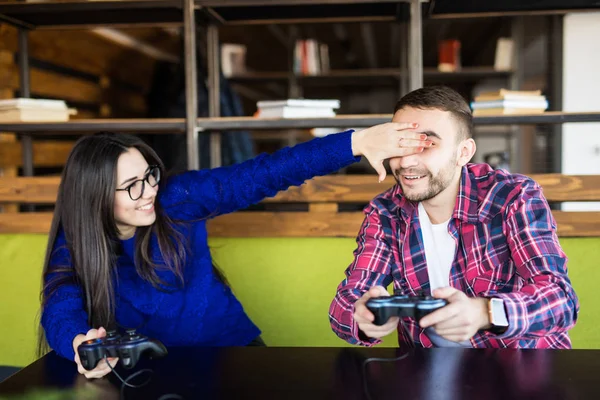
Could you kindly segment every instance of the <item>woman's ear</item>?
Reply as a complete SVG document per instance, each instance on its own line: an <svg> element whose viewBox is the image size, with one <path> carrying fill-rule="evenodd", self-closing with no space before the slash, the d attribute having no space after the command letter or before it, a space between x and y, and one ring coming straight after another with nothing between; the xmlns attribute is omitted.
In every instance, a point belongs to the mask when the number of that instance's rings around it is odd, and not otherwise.
<svg viewBox="0 0 600 400"><path fill-rule="evenodd" d="M463 141L459 144L458 149L457 165L461 167L467 164L471 160L474 155L476 151L476 146L475 141L471 138L470 138Z"/></svg>

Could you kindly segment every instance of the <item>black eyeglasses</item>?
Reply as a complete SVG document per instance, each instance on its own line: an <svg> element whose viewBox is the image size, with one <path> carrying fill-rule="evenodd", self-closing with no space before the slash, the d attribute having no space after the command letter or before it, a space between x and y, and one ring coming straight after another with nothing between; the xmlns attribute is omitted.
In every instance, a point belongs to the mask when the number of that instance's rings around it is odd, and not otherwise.
<svg viewBox="0 0 600 400"><path fill-rule="evenodd" d="M126 191L129 193L129 197L134 201L137 200L143 196L145 188L146 181L151 187L155 187L160 181L160 170L158 166L152 164L149 171L143 179L139 179L134 181L129 185L125 188L121 189L115 189L118 191Z"/></svg>

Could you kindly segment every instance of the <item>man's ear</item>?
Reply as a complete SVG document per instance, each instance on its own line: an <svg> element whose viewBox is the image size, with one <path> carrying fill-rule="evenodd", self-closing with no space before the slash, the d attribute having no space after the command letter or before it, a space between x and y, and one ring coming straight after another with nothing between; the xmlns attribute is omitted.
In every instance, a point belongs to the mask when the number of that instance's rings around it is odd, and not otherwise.
<svg viewBox="0 0 600 400"><path fill-rule="evenodd" d="M458 150L457 161L457 166L461 167L467 164L471 160L474 155L476 151L476 146L475 142L471 137L461 142L458 147L457 152Z"/></svg>

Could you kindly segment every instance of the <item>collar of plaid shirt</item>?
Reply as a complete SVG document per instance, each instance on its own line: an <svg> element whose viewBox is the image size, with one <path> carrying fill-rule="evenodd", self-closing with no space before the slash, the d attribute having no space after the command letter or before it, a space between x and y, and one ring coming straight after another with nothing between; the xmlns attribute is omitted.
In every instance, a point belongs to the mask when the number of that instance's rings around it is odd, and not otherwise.
<svg viewBox="0 0 600 400"><path fill-rule="evenodd" d="M495 174L494 170L486 164L468 164L462 168L458 198L452 218L465 222L474 224L480 221L479 208L480 205L478 199L481 188L479 182L484 182L489 181L491 176ZM400 185L396 185L393 189L391 198L393 202L387 207L379 209L380 213L391 217L400 216L407 225L417 208L418 203L411 202L404 197Z"/></svg>

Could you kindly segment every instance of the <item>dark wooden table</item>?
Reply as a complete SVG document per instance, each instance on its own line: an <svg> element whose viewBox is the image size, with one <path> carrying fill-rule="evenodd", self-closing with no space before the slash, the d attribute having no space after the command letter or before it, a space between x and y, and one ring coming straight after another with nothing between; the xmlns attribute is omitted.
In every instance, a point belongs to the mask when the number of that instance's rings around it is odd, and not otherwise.
<svg viewBox="0 0 600 400"><path fill-rule="evenodd" d="M244 347L240 348L170 348L167 358L152 360L143 359L134 370L116 369L125 377L135 371L147 368L153 370L150 382L141 388L125 388L121 394L121 385L114 375L101 380L90 380L78 375L74 364L51 353L30 365L0 384L0 398L5 399L32 390L72 390L89 395L72 398L131 399L343 399L417 399L421 400L510 399L597 399L600 395L600 350L499 350L453 349L413 349L406 353L397 349L379 348L306 348ZM402 360L388 361L404 354L408 354ZM378 360L364 361L374 357L388 360ZM141 376L134 384L146 378Z"/></svg>

